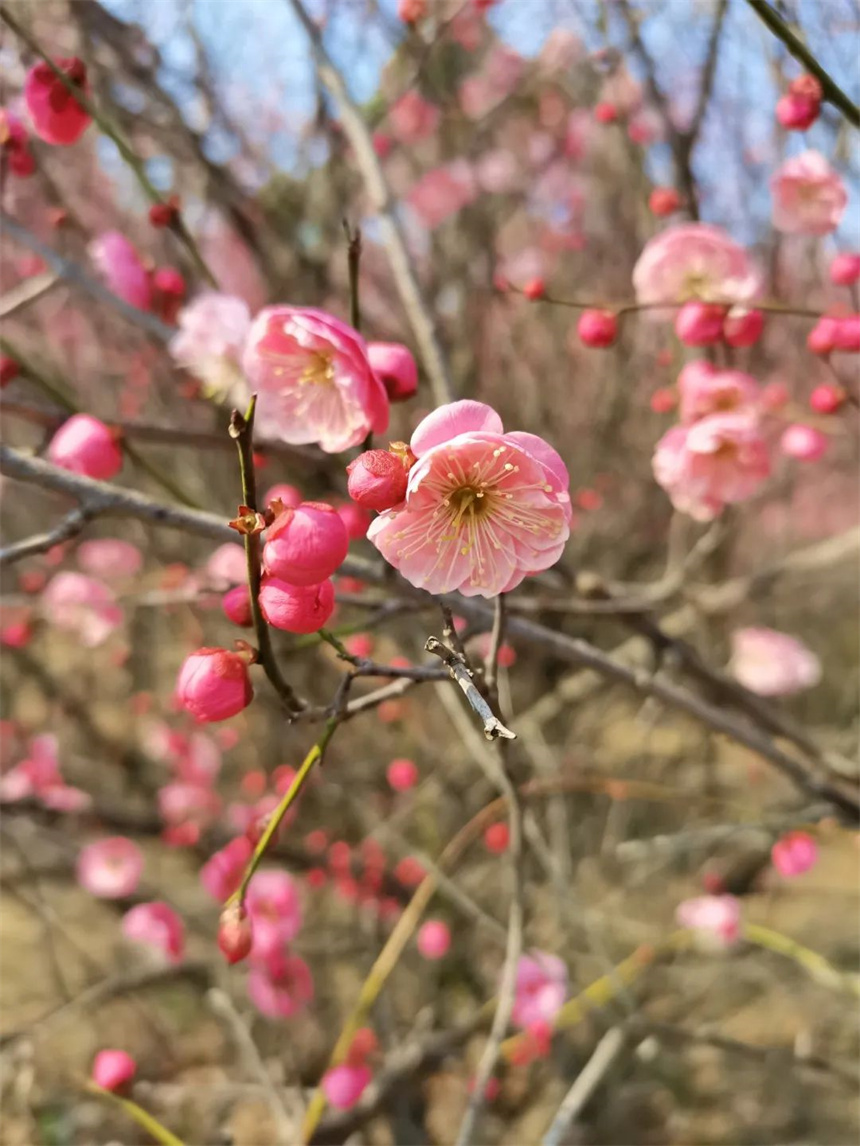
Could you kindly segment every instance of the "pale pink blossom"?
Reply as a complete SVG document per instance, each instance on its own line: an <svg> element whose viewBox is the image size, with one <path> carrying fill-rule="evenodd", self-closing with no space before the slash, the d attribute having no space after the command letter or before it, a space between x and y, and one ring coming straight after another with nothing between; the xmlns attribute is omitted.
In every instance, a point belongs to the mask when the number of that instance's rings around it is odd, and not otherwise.
<svg viewBox="0 0 860 1146"><path fill-rule="evenodd" d="M123 623L123 611L117 604L113 591L100 581L76 572L64 571L55 575L48 584L41 597L41 606L46 619L56 627L76 634L85 646L92 648L100 644Z"/></svg>
<svg viewBox="0 0 860 1146"><path fill-rule="evenodd" d="M251 327L251 315L248 306L241 298L209 290L200 295L180 311L177 317L179 329L170 341L168 349L175 362L200 380L210 394L226 399L235 397L242 389L241 361L243 349Z"/></svg>
<svg viewBox="0 0 860 1146"><path fill-rule="evenodd" d="M485 152L474 163L474 174L481 189L489 193L499 194L512 192L518 188L522 179L522 173L515 155L510 149L499 148Z"/></svg>
<svg viewBox="0 0 860 1146"><path fill-rule="evenodd" d="M816 428L800 423L787 426L780 438L780 449L783 454L800 461L811 462L819 460L826 452L830 443L828 436Z"/></svg>
<svg viewBox="0 0 860 1146"><path fill-rule="evenodd" d="M109 231L100 235L90 243L89 254L110 289L127 303L144 311L150 308L152 295L149 275L132 243L118 231Z"/></svg>
<svg viewBox="0 0 860 1146"><path fill-rule="evenodd" d="M744 410L710 415L691 425L672 427L658 443L653 457L653 469L656 480L666 491L676 509L701 521L714 520L727 505L745 501L755 493L771 473L768 452L756 415Z"/></svg>
<svg viewBox="0 0 860 1146"><path fill-rule="evenodd" d="M207 784L178 781L164 785L159 789L157 798L159 811L162 820L167 827L178 827L190 824L203 828L213 823L220 813L222 805L221 797Z"/></svg>
<svg viewBox="0 0 860 1146"><path fill-rule="evenodd" d="M369 364L365 342L357 332L344 323L319 309L278 306L264 309L254 320L245 348L244 367L250 386L258 392L257 423L259 431L292 444L318 443L324 451L335 454L360 443L370 432L381 433L388 427L389 406L386 391Z"/></svg>
<svg viewBox="0 0 860 1146"><path fill-rule="evenodd" d="M138 846L131 840L124 836L104 838L84 847L78 858L76 869L78 883L92 895L102 898L123 898L133 894L138 885L143 868L143 856Z"/></svg>
<svg viewBox="0 0 860 1146"><path fill-rule="evenodd" d="M313 976L307 963L298 956L280 956L263 964L253 965L249 973L247 987L250 1000L259 1012L266 1017L274 1019L289 1018L304 1008L314 997Z"/></svg>
<svg viewBox="0 0 860 1146"><path fill-rule="evenodd" d="M680 926L702 933L723 947L728 947L736 942L740 934L740 906L738 901L733 895L709 895L686 900L679 904L676 913L676 919Z"/></svg>
<svg viewBox="0 0 860 1146"><path fill-rule="evenodd" d="M171 963L177 963L182 960L185 946L185 932L183 920L168 904L160 901L136 904L124 916L122 922L122 930L125 937L133 942L146 945L161 953Z"/></svg>
<svg viewBox="0 0 860 1146"><path fill-rule="evenodd" d="M646 244L634 268L633 283L637 299L642 304L674 303L695 300L746 302L755 297L761 286L760 273L752 264L745 249L720 228L705 223L688 223L670 227L658 234Z"/></svg>
<svg viewBox="0 0 860 1146"><path fill-rule="evenodd" d="M321 1081L320 1086L329 1104L336 1109L343 1110L351 1109L359 1100L372 1078L371 1070L362 1063L354 1065L345 1063L327 1070Z"/></svg>
<svg viewBox="0 0 860 1146"><path fill-rule="evenodd" d="M814 839L807 833L800 831L792 831L775 842L771 850L772 863L778 872L785 878L792 878L804 873L814 867L818 858L818 848Z"/></svg>
<svg viewBox="0 0 860 1146"><path fill-rule="evenodd" d="M823 235L835 231L842 217L848 200L846 188L840 176L823 155L811 149L798 156L785 160L770 181L773 200L773 224L778 230L788 233Z"/></svg>
<svg viewBox="0 0 860 1146"><path fill-rule="evenodd" d="M223 902L238 888L254 847L246 836L241 835L213 854L200 870L200 880L206 891L218 902Z"/></svg>
<svg viewBox="0 0 860 1146"><path fill-rule="evenodd" d="M236 543L225 543L217 548L208 559L205 567L208 578L213 582L215 587L226 588L232 585L244 583L247 579L247 567L245 551L243 546Z"/></svg>
<svg viewBox="0 0 860 1146"><path fill-rule="evenodd" d="M434 229L450 218L475 199L477 192L475 180L471 167L467 160L461 158L427 172L416 181L406 196L406 200L427 228Z"/></svg>
<svg viewBox="0 0 860 1146"><path fill-rule="evenodd" d="M789 695L814 686L820 681L822 674L821 664L817 656L799 640L787 634L763 627L748 627L734 632L731 638L732 652L729 667L732 674L744 687L762 696L774 696Z"/></svg>
<svg viewBox="0 0 860 1146"><path fill-rule="evenodd" d="M737 370L720 370L705 360L697 360L689 363L681 370L678 380L678 389L680 397L680 418L683 423L690 424L712 414L735 410L747 405L751 406L759 399L759 386L752 376Z"/></svg>
<svg viewBox="0 0 860 1146"><path fill-rule="evenodd" d="M263 870L255 873L250 882L245 900L245 904L252 922L253 939L252 958L265 961L275 954L281 953L300 931L302 920L301 904L297 884L285 870Z"/></svg>
<svg viewBox="0 0 860 1146"><path fill-rule="evenodd" d="M469 399L440 407L421 422L411 438L411 449L418 460L410 470L405 503L380 515L371 525L367 536L387 559L413 584L435 594L458 590L467 596L493 596L514 588L529 574L549 568L560 558L570 531L571 513L568 470L555 450L539 436L520 432L504 433L500 417L491 407Z"/></svg>
<svg viewBox="0 0 860 1146"><path fill-rule="evenodd" d="M417 91L413 89L408 91L393 104L388 113L393 133L401 143L410 144L419 142L435 133L439 125L440 115L439 109L427 100Z"/></svg>
<svg viewBox="0 0 860 1146"><path fill-rule="evenodd" d="M525 955L520 958L517 968L515 1001L511 1016L512 1021L516 1026L527 1028L538 1022L552 1023L564 1003L568 987L568 974L566 966L560 958L546 952L536 951L531 955Z"/></svg>
<svg viewBox="0 0 860 1146"><path fill-rule="evenodd" d="M105 1049L98 1052L94 1059L92 1071L92 1079L99 1086L105 1090L113 1092L123 1089L135 1076L137 1069L136 1061L126 1052L118 1049Z"/></svg>
<svg viewBox="0 0 860 1146"><path fill-rule="evenodd" d="M76 558L81 569L90 574L97 574L106 579L120 579L133 576L140 571L144 559L139 548L131 543L118 539L102 539L82 542L77 548Z"/></svg>

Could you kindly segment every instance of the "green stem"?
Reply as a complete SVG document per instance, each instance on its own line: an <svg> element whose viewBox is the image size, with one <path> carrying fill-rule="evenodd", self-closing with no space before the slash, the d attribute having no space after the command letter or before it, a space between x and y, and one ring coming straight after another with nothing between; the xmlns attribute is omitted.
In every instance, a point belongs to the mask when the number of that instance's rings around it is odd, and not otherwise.
<svg viewBox="0 0 860 1146"><path fill-rule="evenodd" d="M132 1100L123 1098L111 1091L104 1089L94 1082L90 1081L85 1085L88 1091L112 1103L123 1111L134 1121L145 1130L157 1141L166 1146L184 1146L183 1142L165 1127L154 1117Z"/></svg>
<svg viewBox="0 0 860 1146"><path fill-rule="evenodd" d="M131 170L148 199L154 204L163 204L164 200L149 179L143 163L119 131L89 97L62 72L34 38L11 14L6 5L0 5L0 19L29 47L31 51L47 64L79 104L87 113L102 133L114 143L122 158ZM212 287L218 288L217 280L200 253L194 241L180 218L171 229L185 248L197 270Z"/></svg>
<svg viewBox="0 0 860 1146"><path fill-rule="evenodd" d="M322 735L307 754L289 788L272 814L265 830L257 844L246 868L240 887L228 900L228 904L236 902L243 904L248 886L264 856L284 817L300 793L315 765L322 761L325 751L339 723L338 717L333 717L328 720Z"/></svg>
<svg viewBox="0 0 860 1146"><path fill-rule="evenodd" d="M269 627L262 614L259 602L261 575L260 535L256 533L245 533L244 538L249 595L258 649L258 661L291 717L302 711L303 705L281 673L271 643ZM236 411L231 426L231 434L237 442L241 477L243 503L253 512L257 512L256 477L253 456L253 431L257 395L253 394L243 419Z"/></svg>
<svg viewBox="0 0 860 1146"><path fill-rule="evenodd" d="M841 972L818 953L798 943L786 935L764 926L752 923L745 923L743 927L743 937L747 942L772 951L790 959L804 969L809 976L824 985L860 997L860 977Z"/></svg>

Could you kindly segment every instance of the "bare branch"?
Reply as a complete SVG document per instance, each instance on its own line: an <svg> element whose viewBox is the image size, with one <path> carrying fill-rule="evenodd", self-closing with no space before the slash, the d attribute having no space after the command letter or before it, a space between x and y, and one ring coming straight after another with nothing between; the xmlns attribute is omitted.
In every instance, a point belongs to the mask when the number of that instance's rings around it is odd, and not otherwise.
<svg viewBox="0 0 860 1146"><path fill-rule="evenodd" d="M84 506L71 511L53 529L12 544L0 550L0 567L12 564L24 558L45 552L55 546L79 534L92 515Z"/></svg>
<svg viewBox="0 0 860 1146"><path fill-rule="evenodd" d="M625 1036L621 1027L613 1027L606 1032L598 1043L592 1055L575 1080L558 1109L551 1125L542 1140L542 1146L562 1146L565 1136L611 1067L625 1045Z"/></svg>
<svg viewBox="0 0 860 1146"><path fill-rule="evenodd" d="M436 637L430 637L425 644L425 649L442 659L452 678L461 687L469 704L482 721L485 738L490 741L501 737L505 739L516 739L516 734L506 727L494 714L472 680L470 671L457 653L447 649Z"/></svg>

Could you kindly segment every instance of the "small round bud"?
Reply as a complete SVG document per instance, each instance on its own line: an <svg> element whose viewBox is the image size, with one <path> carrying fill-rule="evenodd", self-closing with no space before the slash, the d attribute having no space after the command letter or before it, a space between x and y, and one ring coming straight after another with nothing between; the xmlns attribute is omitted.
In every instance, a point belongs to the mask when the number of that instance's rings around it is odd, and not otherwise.
<svg viewBox="0 0 860 1146"><path fill-rule="evenodd" d="M124 1051L115 1049L106 1049L101 1051L95 1056L92 1069L92 1079L99 1086L105 1090L114 1092L121 1090L127 1086L135 1076L137 1069L136 1061Z"/></svg>
<svg viewBox="0 0 860 1146"><path fill-rule="evenodd" d="M484 844L487 850L493 854L500 854L506 851L509 845L510 837L510 832L508 824L503 821L501 821L489 826L484 833Z"/></svg>
<svg viewBox="0 0 860 1146"><path fill-rule="evenodd" d="M228 620L241 627L251 627L253 620L249 590L247 585L237 585L224 594L221 603L223 611Z"/></svg>
<svg viewBox="0 0 860 1146"><path fill-rule="evenodd" d="M229 964L234 964L246 958L252 947L253 937L251 921L244 907L238 901L227 905L223 910L220 917L216 943Z"/></svg>
<svg viewBox="0 0 860 1146"><path fill-rule="evenodd" d="M760 339L764 326L764 314L758 310L750 310L740 307L732 307L723 321L722 338L731 347L746 347L754 345Z"/></svg>
<svg viewBox="0 0 860 1146"><path fill-rule="evenodd" d="M304 502L295 509L287 508L275 520L267 532L267 538L263 553L263 564L268 574L295 586L317 585L335 572L347 555L349 540L346 527L334 508L326 503Z"/></svg>
<svg viewBox="0 0 860 1146"><path fill-rule="evenodd" d="M546 290L545 281L541 278L537 277L525 283L522 289L523 295L528 299L533 301L538 300L544 297Z"/></svg>
<svg viewBox="0 0 860 1146"><path fill-rule="evenodd" d="M451 947L451 936L450 929L447 924L440 920L427 920L418 931L416 942L419 951L424 958L433 961L443 958Z"/></svg>
<svg viewBox="0 0 860 1146"><path fill-rule="evenodd" d="M822 414L832 414L841 408L846 399L846 393L844 389L834 384L825 383L814 388L809 398L809 406L814 412Z"/></svg>
<svg viewBox="0 0 860 1146"><path fill-rule="evenodd" d="M581 342L586 346L593 348L607 348L615 342L618 332L618 324L616 316L611 312L603 310L590 309L584 311L578 320L577 331Z"/></svg>
<svg viewBox="0 0 860 1146"><path fill-rule="evenodd" d="M783 454L801 461L811 462L820 459L827 450L829 442L827 436L813 427L802 424L793 424L786 428L780 440L780 447Z"/></svg>
<svg viewBox="0 0 860 1146"><path fill-rule="evenodd" d="M664 217L674 214L682 206L682 199L678 191L671 187L656 187L650 193L648 202L649 208L655 216Z"/></svg>
<svg viewBox="0 0 860 1146"><path fill-rule="evenodd" d="M807 347L812 353L822 356L826 356L833 352L836 346L838 320L827 316L822 316L807 336Z"/></svg>
<svg viewBox="0 0 860 1146"><path fill-rule="evenodd" d="M260 609L266 621L275 628L299 634L315 633L327 623L334 609L334 591L332 583L329 579L315 585L297 586L275 577L268 576L263 579L259 595Z"/></svg>
<svg viewBox="0 0 860 1146"><path fill-rule="evenodd" d="M371 367L383 385L391 402L405 401L416 393L418 385L418 375L416 362L411 352L403 344L377 342L367 344L367 357Z"/></svg>
<svg viewBox="0 0 860 1146"><path fill-rule="evenodd" d="M406 495L408 476L407 471L401 459L387 450L371 450L363 453L347 466L349 495L359 506L381 512L391 508L403 501Z"/></svg>
<svg viewBox="0 0 860 1146"><path fill-rule="evenodd" d="M834 257L830 265L829 274L832 284L843 286L850 286L860 281L860 254L852 253L842 253Z"/></svg>
<svg viewBox="0 0 860 1146"><path fill-rule="evenodd" d="M192 714L199 722L215 722L227 719L241 711L251 702L253 695L246 659L241 655L222 648L201 648L187 658L181 668L177 682L176 695L180 705Z"/></svg>
<svg viewBox="0 0 860 1146"><path fill-rule="evenodd" d="M656 389L651 396L650 401L651 409L656 413L668 413L675 409L678 403L678 397L677 393L673 388L666 387Z"/></svg>
<svg viewBox="0 0 860 1146"><path fill-rule="evenodd" d="M55 434L48 447L47 455L54 464L75 473L102 480L107 480L116 475L122 467L122 453L113 431L100 420L85 414L75 414L66 421Z"/></svg>
<svg viewBox="0 0 860 1146"><path fill-rule="evenodd" d="M720 341L723 333L723 326L726 312L725 307L697 302L688 302L683 305L676 316L675 325L675 332L680 341L689 346L699 346L710 345Z"/></svg>
<svg viewBox="0 0 860 1146"><path fill-rule="evenodd" d="M16 377L20 372L20 367L18 362L10 357L4 355L0 357L0 388L4 387Z"/></svg>

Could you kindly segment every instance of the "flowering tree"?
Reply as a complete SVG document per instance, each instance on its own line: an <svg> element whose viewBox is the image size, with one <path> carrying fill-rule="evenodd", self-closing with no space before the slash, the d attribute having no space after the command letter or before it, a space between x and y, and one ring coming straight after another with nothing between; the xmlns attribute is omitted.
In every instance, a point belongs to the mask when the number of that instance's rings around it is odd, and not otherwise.
<svg viewBox="0 0 860 1146"><path fill-rule="evenodd" d="M852 1114L820 1085L844 1086L857 1039L845 1003L860 994L856 936L829 894L856 894L857 766L848 758L856 679L856 430L860 341L856 105L833 63L808 45L859 31L846 14L802 3L805 37L765 0L664 8L642 3L405 0L380 7L228 4L147 8L51 3L0 5L9 76L0 117L4 242L1 291L4 509L2 800L13 945L22 936L3 1051L12 1067L9 1108L22 1140L50 1140L45 1111L61 1111L73 1137L103 1117L105 1134L126 1134L129 1118L157 1141L343 1141L534 1142L795 1140L801 1104L816 1141L847 1138ZM301 45L302 89L258 83L283 35ZM720 1125L710 1124L701 1053L722 1063ZM732 1022L754 992L769 1033ZM743 1091L780 1093L768 1118ZM690 42L682 67L663 50L667 38ZM72 1014L77 1036L71 1047L57 1033ZM753 1059L754 1086L730 1073ZM732 86L733 58L751 84Z"/></svg>

